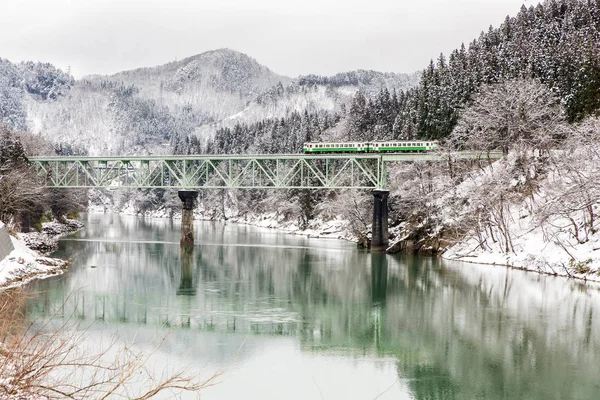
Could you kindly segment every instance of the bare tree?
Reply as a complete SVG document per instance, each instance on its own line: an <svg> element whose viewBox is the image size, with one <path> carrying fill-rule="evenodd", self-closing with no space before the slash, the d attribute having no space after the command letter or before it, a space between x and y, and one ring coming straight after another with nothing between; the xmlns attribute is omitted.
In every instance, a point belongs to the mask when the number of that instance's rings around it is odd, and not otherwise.
<svg viewBox="0 0 600 400"><path fill-rule="evenodd" d="M46 202L47 192L39 183L38 178L34 171L24 165L10 170L0 168L0 220L6 223L17 225L21 216L33 212Z"/></svg>
<svg viewBox="0 0 600 400"><path fill-rule="evenodd" d="M573 133L565 142L561 149L551 154L552 167L555 172L551 184L546 189L548 201L540 202L536 211L538 216L538 224L547 231L569 229L573 239L580 244L588 241L591 235L595 234L599 228L600 218L597 214L597 206L600 202L600 118L594 117L586 120L574 127Z"/></svg>
<svg viewBox="0 0 600 400"><path fill-rule="evenodd" d="M493 85L484 86L478 94L474 96L472 104L464 110L451 136L451 141L457 146L487 151L502 150L506 155L511 148L519 152L546 151L555 145L559 139L564 138L568 129L566 123L563 109L558 99L551 90L537 80L529 80L519 79Z"/></svg>

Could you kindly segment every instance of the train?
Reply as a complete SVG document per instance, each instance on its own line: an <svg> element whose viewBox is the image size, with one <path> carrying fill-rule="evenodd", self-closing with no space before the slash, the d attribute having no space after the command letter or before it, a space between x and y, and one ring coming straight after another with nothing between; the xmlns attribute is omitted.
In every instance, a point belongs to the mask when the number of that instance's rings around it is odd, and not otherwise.
<svg viewBox="0 0 600 400"><path fill-rule="evenodd" d="M308 154L337 153L376 153L399 152L425 152L439 150L439 141L410 140L408 141L390 140L388 141L358 142L308 142L303 144L303 153Z"/></svg>

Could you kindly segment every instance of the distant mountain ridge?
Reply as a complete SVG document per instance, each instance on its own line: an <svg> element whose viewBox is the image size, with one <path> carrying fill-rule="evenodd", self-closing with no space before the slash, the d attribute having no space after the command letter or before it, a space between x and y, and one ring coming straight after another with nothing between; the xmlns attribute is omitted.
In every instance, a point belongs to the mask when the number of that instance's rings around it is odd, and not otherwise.
<svg viewBox="0 0 600 400"><path fill-rule="evenodd" d="M43 70L37 72L38 81L50 86L42 92L52 94L48 99L24 89L25 73L15 79L16 66L5 60L0 64L0 94L3 86L12 88L11 101L0 101L0 120L11 125L10 109L20 111L18 129L26 129L39 134L53 141L71 145L78 152L97 154L170 152L174 138L193 138L202 141L214 134L218 128L239 123L251 123L267 118L282 118L293 112L337 111L347 106L357 91L375 95L383 88L405 90L418 84L419 74L397 74L363 70L340 73L330 77L307 75L292 78L277 74L247 55L230 49L217 49L154 67L144 67L117 73L109 76L91 75L78 80L53 67L48 69L48 77ZM58 86L52 90L53 82Z"/></svg>

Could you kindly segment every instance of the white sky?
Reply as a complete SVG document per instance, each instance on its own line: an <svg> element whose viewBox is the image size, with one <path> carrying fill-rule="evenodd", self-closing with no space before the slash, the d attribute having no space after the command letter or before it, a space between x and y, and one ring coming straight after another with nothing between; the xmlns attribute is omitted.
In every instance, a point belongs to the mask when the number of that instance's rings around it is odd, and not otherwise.
<svg viewBox="0 0 600 400"><path fill-rule="evenodd" d="M447 54L463 42L468 43L491 25L497 28L507 15L516 16L522 4L535 6L536 0L0 0L0 57L16 62L26 60L51 62L64 70L69 66L76 77L88 74L108 74L143 66L153 66L218 48L227 47L247 54L277 73L290 76L313 73L327 75L358 69L398 72L411 72L425 67L431 58L437 58L440 52Z"/></svg>

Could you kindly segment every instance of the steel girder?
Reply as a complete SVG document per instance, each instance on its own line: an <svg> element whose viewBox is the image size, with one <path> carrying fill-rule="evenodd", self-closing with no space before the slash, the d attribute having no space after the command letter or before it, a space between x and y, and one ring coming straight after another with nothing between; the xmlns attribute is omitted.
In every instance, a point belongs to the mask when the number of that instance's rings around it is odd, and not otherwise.
<svg viewBox="0 0 600 400"><path fill-rule="evenodd" d="M451 153L390 153L378 154L282 155L138 156L108 157L33 157L29 159L47 186L67 188L109 188L173 188L183 190L194 190L202 188L229 188L333 189L385 189L387 185L386 163L391 162L407 162L424 161L441 162L456 159L497 159L502 157L502 153L465 152Z"/></svg>
<svg viewBox="0 0 600 400"><path fill-rule="evenodd" d="M180 157L174 156L158 157L154 156L140 157L31 157L31 162L47 186L67 188L88 188L92 187L107 188L173 188L181 190L193 190L203 188L237 188L326 189L375 189L385 187L385 164L379 155L334 155L330 156L316 155L291 155L289 156L196 156Z"/></svg>

